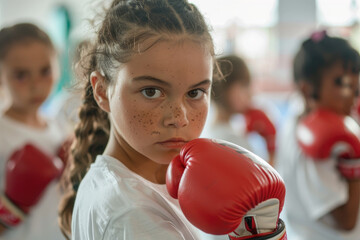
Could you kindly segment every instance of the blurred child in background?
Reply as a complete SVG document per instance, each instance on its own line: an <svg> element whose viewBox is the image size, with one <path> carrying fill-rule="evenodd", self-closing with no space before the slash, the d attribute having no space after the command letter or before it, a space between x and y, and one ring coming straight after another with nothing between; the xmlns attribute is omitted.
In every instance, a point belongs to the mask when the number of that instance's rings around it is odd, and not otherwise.
<svg viewBox="0 0 360 240"><path fill-rule="evenodd" d="M56 51L48 35L36 26L29 23L22 23L4 28L0 31L0 84L5 93L8 103L0 115L0 178L1 190L0 207L1 239L48 239L63 239L61 232L57 224L57 207L60 196L56 182L62 172L63 162L56 157L66 136L55 121L49 119L42 115L39 110L41 106L48 97L58 77L58 65Z"/></svg>
<svg viewBox="0 0 360 240"><path fill-rule="evenodd" d="M208 137L223 139L234 143L247 149L251 149L251 145L248 140L247 135L248 133L255 132L259 134L265 139L268 152L268 161L272 166L274 161L275 142L276 130L274 125L264 112L256 108L252 99L251 78L249 70L244 60L236 55L230 55L218 58L220 69L224 76L224 79L213 82L212 91L212 99L216 108L215 115L215 119L213 125L209 126L207 134ZM242 115L244 120L243 129L236 129L231 123L234 116L240 114Z"/></svg>
<svg viewBox="0 0 360 240"><path fill-rule="evenodd" d="M359 127L349 117L357 94L360 68L360 56L344 39L328 36L325 31L315 33L303 42L295 57L293 69L295 83L304 100L304 108L300 114L288 120L282 131L279 142L276 167L285 180L287 192L286 197L286 214L289 232L289 238L296 240L300 239L335 240L354 240L359 239L360 233L359 201L360 197L360 184L356 161L359 157L360 142L359 135L351 132Z"/></svg>

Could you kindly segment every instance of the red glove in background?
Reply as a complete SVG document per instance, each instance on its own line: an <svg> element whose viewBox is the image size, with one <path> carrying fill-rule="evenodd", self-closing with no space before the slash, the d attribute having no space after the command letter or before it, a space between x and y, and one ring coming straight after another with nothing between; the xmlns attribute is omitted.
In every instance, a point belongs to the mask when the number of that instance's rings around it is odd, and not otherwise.
<svg viewBox="0 0 360 240"><path fill-rule="evenodd" d="M71 146L74 140L74 136L71 136L66 139L59 148L57 152L57 156L63 161L64 166L66 166L67 161L68 163L68 159L70 156Z"/></svg>
<svg viewBox="0 0 360 240"><path fill-rule="evenodd" d="M332 111L324 109L317 109L301 119L300 120L297 129L297 138L300 146L304 153L317 161L326 160L331 157L334 157L338 159L338 168L341 174L347 179L360 179L360 127L351 117L338 114Z"/></svg>
<svg viewBox="0 0 360 240"><path fill-rule="evenodd" d="M46 188L51 181L59 177L63 168L63 163L59 158L50 156L40 150L35 146L27 143L24 147L16 151L11 155L6 164L5 175L5 192L0 199L0 222L9 227L15 226L19 224L30 210L30 208L37 204Z"/></svg>
<svg viewBox="0 0 360 240"><path fill-rule="evenodd" d="M246 124L246 131L249 132L256 132L264 138L266 142L268 151L273 154L275 150L276 130L276 129L274 125L264 112L258 109L249 109L244 113Z"/></svg>

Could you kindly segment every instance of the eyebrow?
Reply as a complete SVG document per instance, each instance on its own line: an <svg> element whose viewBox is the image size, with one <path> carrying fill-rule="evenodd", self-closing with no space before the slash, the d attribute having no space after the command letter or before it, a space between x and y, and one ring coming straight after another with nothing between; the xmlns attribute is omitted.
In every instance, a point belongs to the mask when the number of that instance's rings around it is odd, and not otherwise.
<svg viewBox="0 0 360 240"><path fill-rule="evenodd" d="M13 69L14 71L19 72L31 72L28 70L29 69L25 67L25 68L21 66L19 67L20 66L15 66ZM51 69L51 64L49 63L47 63L43 65L38 69L43 70L50 67Z"/></svg>
<svg viewBox="0 0 360 240"><path fill-rule="evenodd" d="M196 84L191 86L190 88L194 88L198 87L202 85L209 84L210 86L211 82L209 79L206 79Z"/></svg>
<svg viewBox="0 0 360 240"><path fill-rule="evenodd" d="M15 73L29 73L30 71L24 68L14 68L13 71Z"/></svg>
<svg viewBox="0 0 360 240"><path fill-rule="evenodd" d="M170 84L169 83L165 81L151 76L145 75L146 76L141 76L133 78L132 80L135 81L152 81L162 85L166 85L166 86L170 87Z"/></svg>
<svg viewBox="0 0 360 240"><path fill-rule="evenodd" d="M145 75L146 76L141 76L133 78L132 80L137 81L152 81L165 86L170 87L171 85L171 84L165 81L151 76ZM195 88L205 84L211 84L211 81L208 79L206 79L198 83L191 86L189 87L191 88Z"/></svg>

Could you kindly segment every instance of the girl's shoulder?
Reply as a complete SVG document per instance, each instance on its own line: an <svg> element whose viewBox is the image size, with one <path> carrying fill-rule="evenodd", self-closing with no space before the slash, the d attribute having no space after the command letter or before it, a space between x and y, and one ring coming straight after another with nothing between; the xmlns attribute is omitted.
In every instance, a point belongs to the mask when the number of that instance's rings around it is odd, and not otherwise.
<svg viewBox="0 0 360 240"><path fill-rule="evenodd" d="M122 219L123 216L128 215L139 214L138 211L143 211L140 209L152 209L155 211L162 211L167 204L165 198L166 185L162 186L158 189L152 187L145 181L137 176L123 165L119 160L105 155L99 155L91 166L81 183L78 190L74 209L74 213L83 219L80 221L91 221L97 219L96 221L104 225L113 219ZM87 219L90 217L95 219Z"/></svg>
<svg viewBox="0 0 360 240"><path fill-rule="evenodd" d="M129 206L138 204L141 200L138 199L146 199L150 198L156 193L163 195L162 186L160 189L153 186L154 184L139 176L130 170L117 159L106 155L98 155L95 161L90 168L80 185L78 195L89 195L94 199L99 198L100 201L108 201L109 203L113 201L120 205L125 205ZM166 188L164 184L164 192ZM109 204L113 206L113 203Z"/></svg>
<svg viewBox="0 0 360 240"><path fill-rule="evenodd" d="M165 184L155 184L143 178L130 170L117 159L106 155L99 155L91 166L80 185L77 198L87 202L89 198L97 207L106 206L110 209L113 209L116 205L116 209L126 208L124 209L147 207L152 207L156 206L165 207L170 204L175 204L174 201L167 192Z"/></svg>
<svg viewBox="0 0 360 240"><path fill-rule="evenodd" d="M12 118L8 116L3 113L0 113L0 126L1 128L5 128L9 130L13 130L20 131L37 133L38 132L40 133L50 131L54 129L59 130L57 131L61 132L61 128L57 121L53 119L43 116L41 117L43 122L45 123L45 126L41 128L34 127L30 125L28 125L18 120Z"/></svg>
<svg viewBox="0 0 360 240"><path fill-rule="evenodd" d="M37 146L41 149L50 154L56 154L59 147L66 138L66 136L58 125L52 121L48 121L46 128L40 129L25 125L4 115L0 115L0 130L1 134L0 143L2 145L0 148L4 148L4 151L8 152L21 147L26 144L29 143L33 144Z"/></svg>

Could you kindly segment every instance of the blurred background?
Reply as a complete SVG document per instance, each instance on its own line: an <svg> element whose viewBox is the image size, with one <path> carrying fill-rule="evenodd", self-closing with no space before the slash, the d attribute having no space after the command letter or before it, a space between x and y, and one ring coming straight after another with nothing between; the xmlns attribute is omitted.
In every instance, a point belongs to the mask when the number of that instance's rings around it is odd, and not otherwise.
<svg viewBox="0 0 360 240"><path fill-rule="evenodd" d="M301 99L296 93L293 82L292 69L293 58L303 40L308 37L315 31L326 30L329 35L342 37L350 41L355 48L360 52L360 0L189 0L197 5L211 27L217 55L236 54L245 59L251 74L254 100L268 115L274 123L277 130L281 131L284 122L290 115L301 111L302 105ZM104 6L112 1L96 0L0 0L0 28L12 25L21 22L30 22L39 26L49 34L56 46L61 68L61 76L51 96L42 108L43 114L60 119L71 133L73 125L68 123L76 123L77 107L80 102L80 96L75 92L71 91L74 75L72 70L74 61L77 57L76 48L80 43L94 36L94 28L103 11ZM263 139L255 134L248 137L254 152L266 159L266 145ZM210 109L209 118L203 134L205 137L213 118L213 109ZM6 104L3 99L0 85L0 108Z"/></svg>
<svg viewBox="0 0 360 240"><path fill-rule="evenodd" d="M216 45L217 55L236 53L247 61L252 77L255 100L266 109L278 128L281 128L283 119L294 109L298 108L293 85L291 68L293 56L302 40L310 35L313 31L326 29L330 35L346 38L360 51L360 0L217 0L189 0L198 6L212 28L212 34ZM75 48L80 42L92 36L94 29L90 23L94 18L96 26L96 16L103 11L103 4L110 1L86 0L0 0L0 27L8 26L20 22L33 22L47 31L55 43L59 53L59 59L61 66L61 77L51 97L43 107L44 113L51 115L59 115L59 112L66 113L68 117L74 117L76 110L64 110L64 98L69 102L68 91L71 87L72 71L72 59L76 57Z"/></svg>

